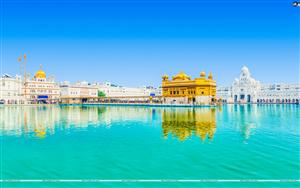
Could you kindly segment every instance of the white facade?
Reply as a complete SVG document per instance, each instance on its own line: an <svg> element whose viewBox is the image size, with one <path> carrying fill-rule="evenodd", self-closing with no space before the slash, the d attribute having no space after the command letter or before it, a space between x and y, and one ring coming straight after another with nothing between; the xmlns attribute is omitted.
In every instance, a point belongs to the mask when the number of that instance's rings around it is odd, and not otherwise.
<svg viewBox="0 0 300 188"><path fill-rule="evenodd" d="M88 82L82 81L84 82L78 82L74 84L70 84L69 82L65 82L61 84L60 89L61 87L61 93L60 91L61 97L97 97L98 95L98 89L94 86L89 85Z"/></svg>
<svg viewBox="0 0 300 188"><path fill-rule="evenodd" d="M267 85L263 85L260 92L258 96L257 102L260 103L299 103L300 99L300 84L265 84Z"/></svg>
<svg viewBox="0 0 300 188"><path fill-rule="evenodd" d="M29 103L41 103L39 102L48 103L53 103L58 101L59 100L60 90L58 84L55 82L53 77L48 78L44 77L38 77L36 76L30 79L26 79L26 81L24 85L22 90L23 94L28 102Z"/></svg>
<svg viewBox="0 0 300 188"><path fill-rule="evenodd" d="M216 90L217 99L221 99L224 102L232 102L231 99L233 98L232 93L232 86L228 87L229 86L217 86L217 92Z"/></svg>
<svg viewBox="0 0 300 188"><path fill-rule="evenodd" d="M4 74L0 79L0 101L1 99L4 103L5 104L22 104L24 103L24 99L22 95L22 81L21 76L15 75L17 76L13 77L7 74Z"/></svg>
<svg viewBox="0 0 300 188"><path fill-rule="evenodd" d="M63 82L60 86L60 96L63 103L76 103L87 102L89 98L97 98L98 96L98 88L94 86L88 84L88 82L84 82L86 81L82 82L78 82L74 84L70 84L69 82Z"/></svg>
<svg viewBox="0 0 300 188"><path fill-rule="evenodd" d="M241 71L240 77L235 79L232 86L226 87L222 86L217 88L217 97L224 102L233 103L299 103L300 99L300 84L262 84L258 81L251 77L250 72L248 68L244 66Z"/></svg>
<svg viewBox="0 0 300 188"><path fill-rule="evenodd" d="M95 85L99 90L100 91L104 92L106 97L148 97L152 95L153 96L161 96L161 88L145 87L135 88L131 87L127 87L117 86L112 84L108 82L101 84L95 84Z"/></svg>

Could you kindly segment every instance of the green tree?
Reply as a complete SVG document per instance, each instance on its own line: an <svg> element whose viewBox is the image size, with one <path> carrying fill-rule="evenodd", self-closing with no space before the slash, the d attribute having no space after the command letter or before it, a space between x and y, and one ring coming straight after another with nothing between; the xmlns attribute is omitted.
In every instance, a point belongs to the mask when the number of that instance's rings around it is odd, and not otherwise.
<svg viewBox="0 0 300 188"><path fill-rule="evenodd" d="M102 91L98 91L98 97L105 97L107 95Z"/></svg>

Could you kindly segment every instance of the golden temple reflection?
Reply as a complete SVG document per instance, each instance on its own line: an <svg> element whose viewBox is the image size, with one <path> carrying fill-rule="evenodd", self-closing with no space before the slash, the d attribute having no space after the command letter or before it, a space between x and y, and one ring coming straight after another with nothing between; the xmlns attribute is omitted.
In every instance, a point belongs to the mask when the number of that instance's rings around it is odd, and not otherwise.
<svg viewBox="0 0 300 188"><path fill-rule="evenodd" d="M177 137L181 142L192 136L193 134L199 137L203 142L207 138L212 141L216 128L216 108L192 108L188 109L176 108L167 108L162 111L162 126L163 136L167 139L169 135Z"/></svg>
<svg viewBox="0 0 300 188"><path fill-rule="evenodd" d="M41 124L39 125L34 129L35 135L37 137L41 138L45 138L46 134L46 128Z"/></svg>
<svg viewBox="0 0 300 188"><path fill-rule="evenodd" d="M141 108L123 107L113 106L115 107L103 106L88 107L80 106L7 106L0 109L0 134L30 137L45 138L56 133L56 132L67 131L70 129L85 129L89 127L95 127L102 126L108 128L115 124L120 125L120 123L128 122L141 123L144 125L160 125L162 121L162 127L164 136L172 135L178 137L179 140L184 140L193 135L197 135L202 140L209 139L213 139L216 127L216 122L215 118L217 109L213 108L157 108Z"/></svg>

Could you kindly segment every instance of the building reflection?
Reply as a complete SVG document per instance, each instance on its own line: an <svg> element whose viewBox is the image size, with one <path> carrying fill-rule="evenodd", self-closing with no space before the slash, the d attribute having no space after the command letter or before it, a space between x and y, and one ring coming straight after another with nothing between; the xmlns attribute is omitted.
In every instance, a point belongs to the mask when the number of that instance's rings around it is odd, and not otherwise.
<svg viewBox="0 0 300 188"><path fill-rule="evenodd" d="M298 111L299 106L294 105L225 105L214 108L187 108L137 107L115 106L91 106L87 107L83 106L0 106L0 135L27 136L31 136L39 138L45 138L56 133L82 129L86 129L90 127L102 127L109 128L112 126L124 126L128 127L139 126L156 126L159 130L161 127L164 138L175 137L182 141L195 136L201 138L201 140L212 140L216 130L217 121L222 123L218 123L218 128L219 132L226 131L234 131L238 132L243 141L246 141L254 136L259 129L263 129L269 122L269 118L277 117L276 121L280 121L277 128L294 130L294 124L286 123L287 119L282 117L287 117L287 113Z"/></svg>
<svg viewBox="0 0 300 188"><path fill-rule="evenodd" d="M164 137L166 138L170 135L175 136L180 140L184 140L190 137L194 134L204 140L207 138L212 140L216 129L216 115L215 108L158 108L140 107L136 108L132 107L104 106L91 106L87 107L77 106L6 106L0 108L0 127L1 135L27 136L31 136L39 138L44 138L57 132L66 130L77 129L85 129L89 127L94 127L103 126L108 128L112 125L122 125L126 126L139 125L160 126L162 121L162 128Z"/></svg>
<svg viewBox="0 0 300 188"><path fill-rule="evenodd" d="M279 118L277 117L286 117L289 112L298 111L298 105L281 105L283 104L271 105L262 104L254 105L246 104L242 105L226 105L223 109L223 115L217 120L230 122L233 126L240 134L243 140L246 141L256 134L257 130L263 128L267 126L264 122L268 121L269 118L278 118L276 121L281 121L280 122L277 128L281 127L281 128L285 130L292 126L286 123L286 118Z"/></svg>
<svg viewBox="0 0 300 188"><path fill-rule="evenodd" d="M219 118L221 119L219 120L224 121L224 118L226 118L225 122L226 121L232 122L233 128L239 132L240 132L241 136L244 141L248 140L255 132L255 128L256 130L260 125L259 126L261 120L260 118L262 113L264 113L264 109L259 108L259 106L257 105L243 104L245 105L227 105L224 109L223 116Z"/></svg>
<svg viewBox="0 0 300 188"><path fill-rule="evenodd" d="M177 138L181 141L183 141L187 139L193 135L197 136L203 141L207 139L212 140L216 130L216 108L187 108L189 109L183 108L166 108L162 110L162 129L164 138L169 138L169 136L173 136Z"/></svg>
<svg viewBox="0 0 300 188"><path fill-rule="evenodd" d="M56 107L51 106L47 107L43 106L8 106L0 108L0 120L1 118L0 126L1 134L8 135L13 135L20 136L24 134L33 134L37 137L43 138L48 134L53 134L55 131L55 125L59 123L60 114Z"/></svg>
<svg viewBox="0 0 300 188"><path fill-rule="evenodd" d="M94 106L87 107L81 106L8 106L2 107L0 109L0 129L1 135L10 135L19 136L23 135L41 138L51 135L58 131L74 129L84 129L90 127L104 126L109 127L113 124L122 124L128 122L140 122L152 125L155 120L152 117L157 114L156 111L151 108L114 107Z"/></svg>

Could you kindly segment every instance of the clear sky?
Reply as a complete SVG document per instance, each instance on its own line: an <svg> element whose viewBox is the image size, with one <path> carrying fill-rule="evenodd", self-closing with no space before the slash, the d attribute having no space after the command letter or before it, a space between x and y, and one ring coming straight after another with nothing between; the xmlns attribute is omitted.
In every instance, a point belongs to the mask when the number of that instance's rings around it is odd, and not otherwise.
<svg viewBox="0 0 300 188"><path fill-rule="evenodd" d="M219 85L230 85L235 77L238 77L242 65L248 66L253 76L264 83L286 82L291 83L299 83L299 42L300 8L292 7L292 1L286 0L160 0L1 0L2 68L2 73L19 74L20 70L17 58L22 54L26 53L28 58L28 71L33 75L41 63L47 75L55 75L57 81L68 80L72 82L81 80L102 82L106 81L125 86L160 85L162 74L174 75L182 70L193 77L199 76L201 71L212 72Z"/></svg>

